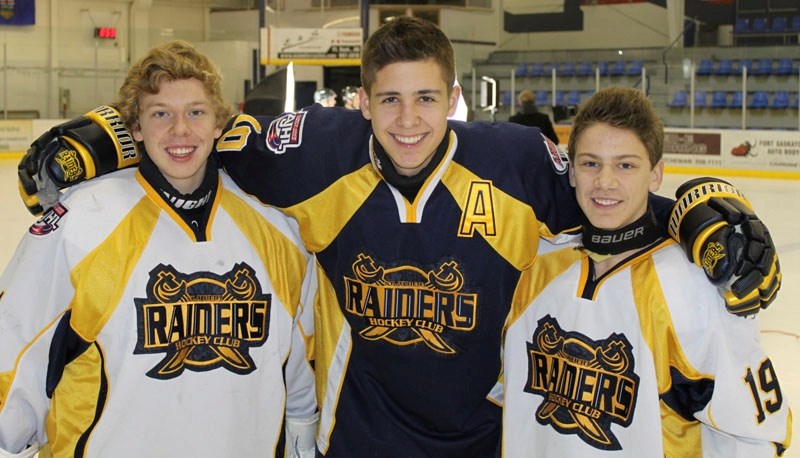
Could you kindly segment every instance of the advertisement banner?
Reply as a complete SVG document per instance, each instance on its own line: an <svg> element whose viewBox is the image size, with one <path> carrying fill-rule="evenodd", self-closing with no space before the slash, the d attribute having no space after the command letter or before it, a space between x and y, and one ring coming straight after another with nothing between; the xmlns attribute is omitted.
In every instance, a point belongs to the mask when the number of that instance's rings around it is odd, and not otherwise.
<svg viewBox="0 0 800 458"><path fill-rule="evenodd" d="M665 131L664 158L666 165L681 168L708 168L723 169L735 172L772 172L787 173L791 175L800 174L800 132L793 131L747 130L727 130L668 128Z"/></svg>
<svg viewBox="0 0 800 458"><path fill-rule="evenodd" d="M32 128L32 124L31 120L0 120L0 151L8 151L17 153L26 151L31 144Z"/></svg>
<svg viewBox="0 0 800 458"><path fill-rule="evenodd" d="M293 62L297 65L335 65L339 66L360 65L360 58L363 41L363 32L361 28L333 28L329 29L313 28L281 28L269 27L261 30L261 52L263 65L284 65Z"/></svg>

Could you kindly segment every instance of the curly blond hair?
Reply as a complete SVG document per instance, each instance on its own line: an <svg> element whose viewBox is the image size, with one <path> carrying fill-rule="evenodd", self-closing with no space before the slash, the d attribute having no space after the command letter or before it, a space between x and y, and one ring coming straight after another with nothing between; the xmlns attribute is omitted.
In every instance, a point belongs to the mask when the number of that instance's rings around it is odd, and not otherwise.
<svg viewBox="0 0 800 458"><path fill-rule="evenodd" d="M119 91L116 105L127 128L131 130L139 128L140 100L146 94L158 94L160 82L171 81L195 78L202 83L210 99L215 113L217 127L223 127L232 114L232 109L222 96L222 76L217 66L205 55L188 42L180 40L173 40L153 47L138 61L130 69Z"/></svg>

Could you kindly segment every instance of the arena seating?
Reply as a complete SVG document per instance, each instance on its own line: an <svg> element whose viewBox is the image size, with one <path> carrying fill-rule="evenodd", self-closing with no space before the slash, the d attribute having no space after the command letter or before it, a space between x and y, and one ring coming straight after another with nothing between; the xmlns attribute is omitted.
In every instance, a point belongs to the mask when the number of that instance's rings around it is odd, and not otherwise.
<svg viewBox="0 0 800 458"><path fill-rule="evenodd" d="M778 62L777 66L774 72L775 75L783 76L787 76L796 73L794 67L793 62L791 58L781 58Z"/></svg>
<svg viewBox="0 0 800 458"><path fill-rule="evenodd" d="M778 109L785 109L789 107L790 103L790 97L788 91L775 91L773 95L772 101L769 108Z"/></svg>
<svg viewBox="0 0 800 458"><path fill-rule="evenodd" d="M695 108L703 108L707 106L707 94L705 91L699 90L701 91L695 91L694 96L694 104Z"/></svg>
<svg viewBox="0 0 800 458"><path fill-rule="evenodd" d="M576 72L574 62L569 61L561 64L561 65L558 69L558 76L569 77L575 76Z"/></svg>
<svg viewBox="0 0 800 458"><path fill-rule="evenodd" d="M752 19L750 31L754 33L765 33L769 31L768 21L768 17L757 17Z"/></svg>
<svg viewBox="0 0 800 458"><path fill-rule="evenodd" d="M716 108L724 108L728 107L728 95L726 91L717 90L712 93L711 107Z"/></svg>
<svg viewBox="0 0 800 458"><path fill-rule="evenodd" d="M757 63L753 71L753 75L760 76L768 76L772 74L772 70L773 62L771 58L760 58Z"/></svg>
<svg viewBox="0 0 800 458"><path fill-rule="evenodd" d="M582 61L577 63L576 68L576 75L581 77L590 76L594 75L594 71L592 65L589 61Z"/></svg>
<svg viewBox="0 0 800 458"><path fill-rule="evenodd" d="M720 59L718 65L713 69L713 74L717 75L724 76L730 75L734 73L733 66L733 61L730 59Z"/></svg>
<svg viewBox="0 0 800 458"><path fill-rule="evenodd" d="M627 66L626 75L631 76L636 76L641 75L644 64L642 60L631 60Z"/></svg>
<svg viewBox="0 0 800 458"><path fill-rule="evenodd" d="M621 60L617 60L619 61L614 61L609 64L609 70L608 68L609 75L614 76L620 76L625 75L626 70L626 66L625 61Z"/></svg>
<svg viewBox="0 0 800 458"><path fill-rule="evenodd" d="M580 103L581 99L581 95L580 91L576 90L572 90L568 92L566 99L566 105L571 106L576 106Z"/></svg>
<svg viewBox="0 0 800 458"><path fill-rule="evenodd" d="M749 108L758 109L766 109L769 105L769 96L767 91L754 91L752 97L751 101L748 106Z"/></svg>
<svg viewBox="0 0 800 458"><path fill-rule="evenodd" d="M680 90L674 93L671 101L669 105L672 108L684 108L689 106L688 99L688 95L686 91Z"/></svg>
<svg viewBox="0 0 800 458"><path fill-rule="evenodd" d="M741 109L743 105L743 99L744 101L743 95L741 91L734 91L728 106L730 108Z"/></svg>
<svg viewBox="0 0 800 458"><path fill-rule="evenodd" d="M711 75L714 71L714 65L712 59L701 59L696 69L696 74L699 76L706 76Z"/></svg>

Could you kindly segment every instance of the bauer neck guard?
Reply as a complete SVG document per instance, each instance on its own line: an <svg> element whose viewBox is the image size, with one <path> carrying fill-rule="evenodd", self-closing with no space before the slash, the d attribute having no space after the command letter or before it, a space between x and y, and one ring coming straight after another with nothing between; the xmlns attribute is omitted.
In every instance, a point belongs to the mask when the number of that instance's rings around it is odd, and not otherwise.
<svg viewBox="0 0 800 458"><path fill-rule="evenodd" d="M588 220L584 221L582 243L583 247L596 262L620 253L648 246L664 236L663 229L657 221L650 206L644 215L635 221L621 228L610 230L601 229L592 225Z"/></svg>

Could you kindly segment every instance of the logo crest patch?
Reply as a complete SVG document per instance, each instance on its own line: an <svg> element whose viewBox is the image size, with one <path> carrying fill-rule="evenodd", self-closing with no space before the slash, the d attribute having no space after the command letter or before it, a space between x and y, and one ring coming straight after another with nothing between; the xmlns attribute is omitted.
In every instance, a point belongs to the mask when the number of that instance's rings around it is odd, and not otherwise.
<svg viewBox="0 0 800 458"><path fill-rule="evenodd" d="M444 261L437 267L427 270L408 265L403 265L389 268L378 264L369 255L359 254L352 265L353 277L345 277L346 312L364 320L365 327L358 334L368 340L382 340L398 346L404 346L422 342L434 351L445 354L453 354L457 352L447 341L444 331L471 331L475 327L478 295L464 291L464 278L456 261L452 260Z"/></svg>
<svg viewBox="0 0 800 458"><path fill-rule="evenodd" d="M277 118L270 123L267 133L266 145L269 150L276 154L283 154L290 148L297 148L302 144L303 128L307 113L303 111L292 113L286 113Z"/></svg>
<svg viewBox="0 0 800 458"><path fill-rule="evenodd" d="M634 371L635 366L632 346L624 335L614 333L606 339L596 341L576 332L568 332L561 329L556 319L548 315L539 320L531 342L527 342L528 378L524 391L544 397L535 414L536 421L543 425L550 425L561 434L575 434L583 441L600 450L621 450L621 445L611 430L611 424L617 424L625 427L630 425L634 415L640 378Z"/></svg>
<svg viewBox="0 0 800 458"><path fill-rule="evenodd" d="M166 353L164 357L147 375L157 379L170 379L178 376L186 369L198 372L207 371L222 367L237 374L246 374L255 370L256 366L249 353L250 348L263 346L268 336L272 294L264 294L253 269L245 263L240 263L227 273L219 275L208 272L182 274L169 265L159 265L151 271L147 289L147 297L135 299L138 327L138 337L134 354Z"/></svg>
<svg viewBox="0 0 800 458"><path fill-rule="evenodd" d="M69 210L60 202L44 213L44 215L29 228L29 233L36 236L43 236L52 232L58 229L60 221Z"/></svg>

